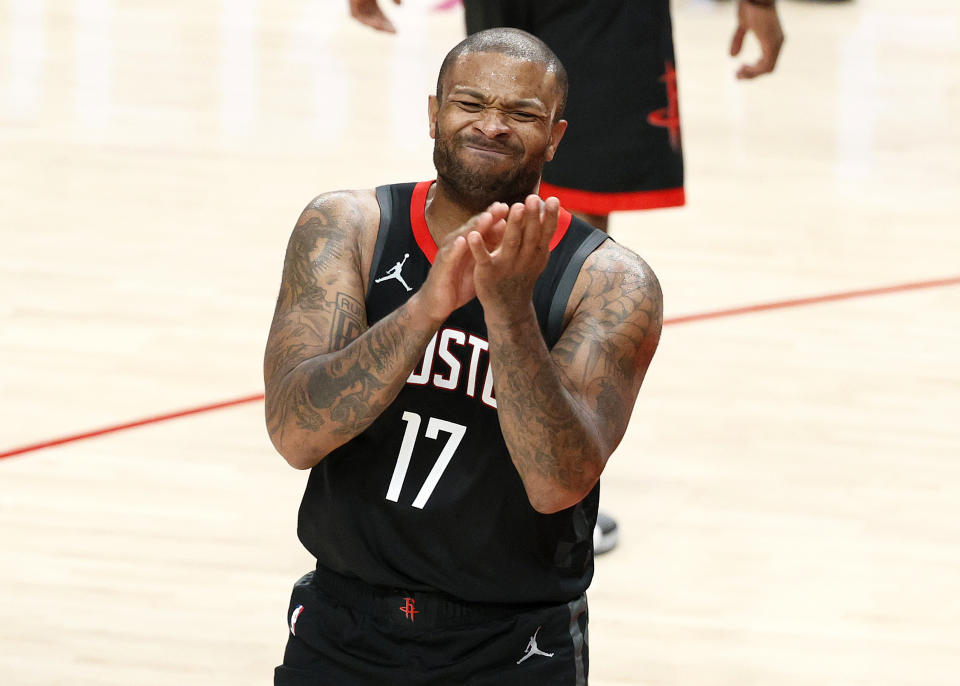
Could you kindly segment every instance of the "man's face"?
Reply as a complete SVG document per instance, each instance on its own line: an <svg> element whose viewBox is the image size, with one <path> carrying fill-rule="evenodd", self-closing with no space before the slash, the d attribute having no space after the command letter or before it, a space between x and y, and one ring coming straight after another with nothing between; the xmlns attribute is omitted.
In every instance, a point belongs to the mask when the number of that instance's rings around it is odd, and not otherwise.
<svg viewBox="0 0 960 686"><path fill-rule="evenodd" d="M457 201L472 211L481 211L495 201L511 203L522 200L536 189L544 163L552 158L566 127L566 121L554 121L558 99L553 75L546 72L542 65L498 53L481 52L462 55L448 72L442 86L442 100L431 95L429 106L431 137L435 138L434 161L438 176Z"/></svg>

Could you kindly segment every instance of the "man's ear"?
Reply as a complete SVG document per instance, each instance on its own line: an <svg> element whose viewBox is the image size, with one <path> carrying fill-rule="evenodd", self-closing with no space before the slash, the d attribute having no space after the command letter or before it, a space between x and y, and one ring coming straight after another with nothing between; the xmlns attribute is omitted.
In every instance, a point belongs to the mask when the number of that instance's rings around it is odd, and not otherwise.
<svg viewBox="0 0 960 686"><path fill-rule="evenodd" d="M555 154L557 148L567 128L568 124L567 120L562 120L562 119L555 122L551 128L550 138L545 153L546 162L552 160Z"/></svg>
<svg viewBox="0 0 960 686"><path fill-rule="evenodd" d="M439 109L439 101L435 95L430 95L428 98L428 107L429 127L430 137L435 139L437 134L437 120Z"/></svg>

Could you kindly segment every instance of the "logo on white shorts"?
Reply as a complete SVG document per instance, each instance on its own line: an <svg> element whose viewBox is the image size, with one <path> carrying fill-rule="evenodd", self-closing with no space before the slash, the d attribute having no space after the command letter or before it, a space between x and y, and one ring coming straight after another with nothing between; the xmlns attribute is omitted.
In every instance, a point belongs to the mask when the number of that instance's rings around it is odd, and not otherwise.
<svg viewBox="0 0 960 686"><path fill-rule="evenodd" d="M525 650L525 654L518 660L516 664L520 664L535 655L538 655L550 658L554 656L553 652L549 653L539 650L537 643L537 634L542 627L539 626L535 632L531 637Z"/></svg>
<svg viewBox="0 0 960 686"><path fill-rule="evenodd" d="M290 620L290 630L295 637L296 633L296 624L298 619L300 615L304 610L304 606L302 604L297 606L291 615Z"/></svg>

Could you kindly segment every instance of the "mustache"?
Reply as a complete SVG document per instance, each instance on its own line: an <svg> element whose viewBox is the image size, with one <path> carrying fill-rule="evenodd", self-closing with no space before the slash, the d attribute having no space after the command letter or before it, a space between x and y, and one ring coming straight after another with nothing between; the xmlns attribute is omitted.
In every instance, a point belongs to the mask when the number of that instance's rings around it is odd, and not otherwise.
<svg viewBox="0 0 960 686"><path fill-rule="evenodd" d="M501 153L509 153L516 154L520 152L519 146L499 142L480 136L464 135L457 140L458 146L469 146Z"/></svg>

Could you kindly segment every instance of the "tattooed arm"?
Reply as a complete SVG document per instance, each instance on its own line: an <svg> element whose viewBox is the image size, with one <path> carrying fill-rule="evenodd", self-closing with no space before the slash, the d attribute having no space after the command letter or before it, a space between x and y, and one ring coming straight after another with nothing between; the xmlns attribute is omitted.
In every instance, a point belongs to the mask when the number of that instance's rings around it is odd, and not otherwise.
<svg viewBox="0 0 960 686"><path fill-rule="evenodd" d="M466 229L485 232L494 221L488 212L477 216L441 246L425 285L398 309L369 328L366 320L362 254L377 232L379 209L373 192L343 192L319 196L303 211L288 244L279 296L267 343L264 362L266 426L274 446L292 466L305 470L318 464L326 455L367 428L397 396L431 338L447 315L475 295L455 285L463 282L465 240L457 237Z"/></svg>
<svg viewBox="0 0 960 686"><path fill-rule="evenodd" d="M534 509L548 514L575 505L590 492L624 434L642 381L658 344L662 323L662 297L657 279L647 264L632 252L611 242L605 243L590 255L581 269L571 300L571 315L558 343L549 352L541 334L531 299L530 275L540 275L547 256L546 246L557 224L549 199L538 221L535 201L527 200L526 209L512 209L503 244L507 244L515 227L519 244L513 266L496 252L487 256L477 249L477 289L485 310L499 420L510 454ZM524 262L533 265L529 271L523 267Z"/></svg>
<svg viewBox="0 0 960 686"><path fill-rule="evenodd" d="M396 395L432 333L427 325L416 326L415 307L403 307L368 329L365 312L361 246L379 221L379 208L371 193L336 193L318 197L303 212L291 236L286 255L279 297L267 342L264 364L267 430L276 448L292 466L303 469L312 467L329 453L367 427Z"/></svg>

